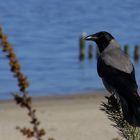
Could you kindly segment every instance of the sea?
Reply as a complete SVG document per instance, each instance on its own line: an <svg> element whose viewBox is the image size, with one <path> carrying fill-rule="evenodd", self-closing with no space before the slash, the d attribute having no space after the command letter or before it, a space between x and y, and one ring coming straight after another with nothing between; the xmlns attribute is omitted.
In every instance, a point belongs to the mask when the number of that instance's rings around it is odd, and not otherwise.
<svg viewBox="0 0 140 140"><path fill-rule="evenodd" d="M3 31L8 37L9 42L11 43L20 63L22 67L22 71L27 77L30 84L29 88L27 90L31 96L52 96L59 95L57 96L65 95L78 94L82 92L85 93L104 89L101 79L98 76L96 68L96 45L92 42L86 42L85 57L83 61L79 61L79 38L84 33L89 35L101 31L108 31L113 35L122 47L127 43L129 46L129 55L135 67L137 84L140 86L140 63L133 60L133 54L135 46L140 44L140 0L66 0L5 0L0 2L0 25L3 29ZM15 79L10 71L9 63L5 55L0 48L0 99L9 99L13 98L11 94L18 92L17 80ZM89 44L93 44L93 58L89 60L87 52Z"/></svg>

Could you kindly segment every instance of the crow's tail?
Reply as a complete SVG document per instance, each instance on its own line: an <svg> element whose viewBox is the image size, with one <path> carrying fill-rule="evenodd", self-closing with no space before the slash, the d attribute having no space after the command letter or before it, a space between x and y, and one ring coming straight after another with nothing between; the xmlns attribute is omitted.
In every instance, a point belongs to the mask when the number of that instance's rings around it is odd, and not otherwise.
<svg viewBox="0 0 140 140"><path fill-rule="evenodd" d="M130 100L130 98L127 98L120 96L120 100L123 113L124 119L131 125L135 127L140 127L140 95L139 97L138 93L134 94L133 95Z"/></svg>

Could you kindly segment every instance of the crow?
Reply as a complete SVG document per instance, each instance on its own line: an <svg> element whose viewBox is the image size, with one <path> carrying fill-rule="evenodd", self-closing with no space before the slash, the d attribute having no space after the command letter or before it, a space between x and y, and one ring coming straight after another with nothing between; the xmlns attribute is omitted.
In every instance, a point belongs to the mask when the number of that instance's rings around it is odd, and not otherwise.
<svg viewBox="0 0 140 140"><path fill-rule="evenodd" d="M102 31L85 37L86 41L87 40L95 41L98 47L100 54L97 61L97 70L98 74L102 79L103 83L105 87L110 93L114 94L118 97L121 104L124 120L125 120L132 126L136 127L140 127L140 97L138 93L138 87L136 82L135 73L135 69L128 56L122 51L120 46L115 39L111 34L105 31Z"/></svg>

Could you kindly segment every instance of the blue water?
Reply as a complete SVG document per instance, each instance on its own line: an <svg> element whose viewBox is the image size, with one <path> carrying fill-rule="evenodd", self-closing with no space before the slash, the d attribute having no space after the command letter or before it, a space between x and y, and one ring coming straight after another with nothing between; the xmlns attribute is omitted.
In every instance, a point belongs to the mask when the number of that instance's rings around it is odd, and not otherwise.
<svg viewBox="0 0 140 140"><path fill-rule="evenodd" d="M96 61L95 57L91 62L87 59L82 63L79 62L78 57L79 37L84 31L88 34L94 33L101 30L106 30L114 35L121 45L130 44L131 59L133 55L134 45L140 43L140 7L139 9L140 1L138 0L109 0L111 1L103 0L39 0L5 0L0 2L0 24L3 28L13 46L22 65L22 70L28 78L30 82L29 93L33 96L55 95L70 94L75 92L88 91L92 91L103 88L102 83L96 72ZM8 62L3 53L0 51L0 99L11 98L10 93L17 91L17 81L12 76L9 70ZM140 87L140 64L135 64L137 81Z"/></svg>

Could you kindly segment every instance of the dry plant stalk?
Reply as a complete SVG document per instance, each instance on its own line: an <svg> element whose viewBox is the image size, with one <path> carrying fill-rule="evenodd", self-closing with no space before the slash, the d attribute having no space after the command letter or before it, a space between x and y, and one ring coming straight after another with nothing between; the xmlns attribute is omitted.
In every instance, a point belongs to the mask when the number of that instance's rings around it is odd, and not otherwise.
<svg viewBox="0 0 140 140"><path fill-rule="evenodd" d="M129 124L129 123L124 120L123 115L121 108L120 103L117 98L113 95L109 96L111 97L106 97L107 101L108 102L103 102L101 105L101 110L105 112L107 114L109 121L110 119L113 123L112 126L116 127L118 130L120 135L127 140L140 140L140 128L138 127L134 127L130 125Z"/></svg>
<svg viewBox="0 0 140 140"><path fill-rule="evenodd" d="M0 35L2 51L5 52L7 59L8 57L11 72L13 72L15 78L17 78L19 90L19 93L13 94L15 100L18 105L23 108L26 108L28 112L28 116L29 116L31 120L32 128L28 128L24 127L25 128L17 127L17 128L22 134L28 138L34 137L38 140L42 140L42 138L46 133L44 129L43 128L39 129L40 123L40 122L36 116L36 109L33 109L32 104L32 97L28 95L27 89L29 85L29 81L28 83L27 78L21 71L21 66L11 45L8 41L7 36L2 32L2 28L0 26ZM49 138L50 140L54 140L55 139Z"/></svg>

